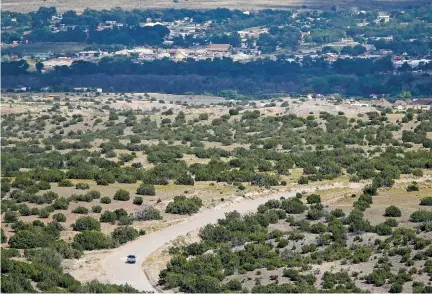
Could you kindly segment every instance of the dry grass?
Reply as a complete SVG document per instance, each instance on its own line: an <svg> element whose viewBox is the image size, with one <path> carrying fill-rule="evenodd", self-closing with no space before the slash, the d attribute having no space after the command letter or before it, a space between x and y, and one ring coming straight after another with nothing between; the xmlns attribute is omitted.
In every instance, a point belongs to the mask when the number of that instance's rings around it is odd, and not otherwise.
<svg viewBox="0 0 432 294"><path fill-rule="evenodd" d="M402 0L329 0L325 1L313 0L291 0L287 1L267 0L254 1L240 0L235 1L219 0L180 0L176 3L171 0L150 1L130 0L92 1L82 0L2 0L2 10L7 10L21 12L35 11L42 6L55 6L59 11L76 10L80 12L87 8L95 9L99 10L120 7L126 10L137 9L159 9L166 8L189 9L212 9L220 7L224 7L234 9L250 10L251 9L265 9L269 8L276 9L286 9L298 7L304 5L310 8L327 8L336 5L348 6L375 7L379 6L386 7L391 6L395 7L401 4L408 3L413 4L414 1ZM428 2L425 0L416 2Z"/></svg>

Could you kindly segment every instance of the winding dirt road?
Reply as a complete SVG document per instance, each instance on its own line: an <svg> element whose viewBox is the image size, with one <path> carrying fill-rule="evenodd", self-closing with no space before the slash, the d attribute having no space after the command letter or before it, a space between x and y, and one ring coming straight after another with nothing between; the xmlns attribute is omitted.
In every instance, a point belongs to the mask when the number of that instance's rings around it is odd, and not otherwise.
<svg viewBox="0 0 432 294"><path fill-rule="evenodd" d="M105 273L105 277L110 283L119 284L128 284L141 291L151 291L158 292L149 281L142 269L142 264L150 254L166 243L178 237L200 228L208 224L216 223L218 219L223 218L226 213L235 210L241 213L254 212L259 205L264 203L270 199L279 199L282 195L286 198L295 196L295 192L278 192L259 199L246 200L222 207L218 207L212 210L207 210L192 216L181 223L166 228L162 230L151 233L125 245L115 249L104 259L103 266ZM136 264L126 264L126 256L130 254L135 254L138 259Z"/></svg>
<svg viewBox="0 0 432 294"><path fill-rule="evenodd" d="M120 247L115 249L101 261L101 265L104 271L104 280L110 283L119 284L128 284L141 291L146 291L159 292L150 282L142 269L142 265L147 258L155 251L166 243L208 224L216 223L218 219L223 218L226 213L235 210L241 213L255 212L258 206L266 202L271 199L278 199L282 196L286 198L293 197L298 190L290 191L276 192L257 199L245 199L235 203L231 203L219 206L213 209L207 209L186 219L182 222L141 237ZM126 264L126 256L130 254L136 255L138 260L136 264ZM333 185L319 186L320 191L345 186L340 184ZM302 191L310 192L317 191L317 187L302 187ZM353 183L349 183L350 188L362 188Z"/></svg>

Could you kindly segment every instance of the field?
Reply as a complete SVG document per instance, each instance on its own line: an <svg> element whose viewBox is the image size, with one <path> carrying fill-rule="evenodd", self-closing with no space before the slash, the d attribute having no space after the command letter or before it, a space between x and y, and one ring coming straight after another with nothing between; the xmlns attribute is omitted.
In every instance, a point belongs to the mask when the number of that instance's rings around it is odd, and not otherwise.
<svg viewBox="0 0 432 294"><path fill-rule="evenodd" d="M323 1L311 0L300 0L278 1L272 0L248 1L241 0L233 1L220 0L216 1L204 0L180 0L176 2L168 0L156 1L127 0L119 1L97 1L75 0L4 0L2 3L2 10L7 10L21 12L35 11L41 6L55 6L60 11L74 10L82 12L85 8L96 9L108 9L120 7L126 10L137 9L152 9L173 8L182 9L180 8L191 9L214 9L220 7L245 10L258 9L288 9L297 8L304 5L310 8L317 8L330 7L334 5L342 5L364 7L383 7L387 8L416 3L429 2L426 0L417 1L399 0L327 0Z"/></svg>
<svg viewBox="0 0 432 294"><path fill-rule="evenodd" d="M77 52L81 51L88 46L88 44L82 43L76 43L72 42L64 43L59 42L57 43L43 43L21 44L11 48L3 49L4 54L12 53L21 54L26 55L24 54L33 55L31 54L50 52L54 54L59 54L69 52Z"/></svg>
<svg viewBox="0 0 432 294"><path fill-rule="evenodd" d="M149 239L153 236L172 242L163 246L162 242L153 254L141 261L150 283L167 291L222 292L230 287L259 292L286 291L290 281L296 282L294 292L328 289L329 272L343 271L344 289L353 293L360 289L383 293L396 286L409 293L428 284L429 264L422 258L430 253L430 207L419 202L432 193L432 162L430 148L431 111L411 110L398 111L371 103L367 106L329 98L285 97L262 101L229 101L220 97L201 95L173 95L150 93L86 93L4 93L2 103L2 248L26 249L42 247L62 255L62 271L85 283L95 279L105 283L130 282L114 278L112 273L126 265L117 257L129 254L127 245L140 247L139 235ZM193 271L177 273L175 266L159 275L171 258L197 256L181 260L182 266L194 268L217 265L212 263L199 264L206 253L232 254L232 258L248 258L248 262L233 265L222 263L223 277L210 269L206 278L210 284L204 285L197 281ZM227 222L224 235L207 227L198 234L199 218L222 216L236 207L242 211L255 211L258 201L273 200L259 206L258 214L236 219L233 229ZM401 234L408 236L404 244L411 251L409 256L396 250ZM176 225L189 234L176 239L163 234L167 229L176 234ZM391 205L398 206L401 214L391 221L385 211ZM375 275L380 263L386 264L384 281ZM35 285L38 290L51 290L43 282ZM141 288L139 272L133 282ZM271 254L262 261L261 251ZM37 243L52 238L52 244ZM329 257L334 248L338 255ZM291 198L278 200L286 194ZM363 257L359 260L353 250ZM335 228L343 232L339 236Z"/></svg>

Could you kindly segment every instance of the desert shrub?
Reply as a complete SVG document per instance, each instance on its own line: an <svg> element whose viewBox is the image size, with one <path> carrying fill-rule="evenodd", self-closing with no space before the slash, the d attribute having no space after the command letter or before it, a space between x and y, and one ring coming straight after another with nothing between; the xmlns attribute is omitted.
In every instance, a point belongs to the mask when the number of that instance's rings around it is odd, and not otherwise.
<svg viewBox="0 0 432 294"><path fill-rule="evenodd" d="M377 225L375 228L376 233L381 236L391 235L392 233L392 228L388 225L384 223Z"/></svg>
<svg viewBox="0 0 432 294"><path fill-rule="evenodd" d="M39 209L37 207L33 207L32 209L31 207L30 213L31 211L31 215L38 215L39 213Z"/></svg>
<svg viewBox="0 0 432 294"><path fill-rule="evenodd" d="M385 211L384 216L389 217L401 217L401 210L397 207L393 205L390 206L385 209Z"/></svg>
<svg viewBox="0 0 432 294"><path fill-rule="evenodd" d="M127 210L125 210L122 208L118 209L117 208L114 212L116 215L118 220L119 219L122 217L124 217L128 215L126 211Z"/></svg>
<svg viewBox="0 0 432 294"><path fill-rule="evenodd" d="M108 210L107 210L103 212L100 217L100 222L113 222L117 220L117 216L116 213Z"/></svg>
<svg viewBox="0 0 432 294"><path fill-rule="evenodd" d="M105 249L112 248L114 243L110 237L101 232L93 230L87 230L82 232L81 232L74 237L73 242L79 245L84 250L92 250Z"/></svg>
<svg viewBox="0 0 432 294"><path fill-rule="evenodd" d="M282 200L281 208L287 212L289 214L299 214L303 213L306 209L306 207L299 199L295 198L291 199L288 199Z"/></svg>
<svg viewBox="0 0 432 294"><path fill-rule="evenodd" d="M106 204L110 204L111 203L111 199L110 198L105 196L106 197L102 197L100 200L100 203Z"/></svg>
<svg viewBox="0 0 432 294"><path fill-rule="evenodd" d="M386 219L384 223L386 225L392 227L397 227L398 225L398 224L397 220L393 218L388 218L390 219Z"/></svg>
<svg viewBox="0 0 432 294"><path fill-rule="evenodd" d="M45 247L50 245L48 244L53 244L56 238L56 236L49 234L45 233L42 228L38 228L31 231L27 230L21 230L17 232L12 236L10 238L8 243L11 248L25 249L32 248Z"/></svg>
<svg viewBox="0 0 432 294"><path fill-rule="evenodd" d="M100 205L96 205L92 207L92 212L96 213L100 213L102 211L102 207Z"/></svg>
<svg viewBox="0 0 432 294"><path fill-rule="evenodd" d="M62 213L58 213L53 215L53 220L60 222L66 222L66 216Z"/></svg>
<svg viewBox="0 0 432 294"><path fill-rule="evenodd" d="M49 182L45 181L40 181L37 186L39 186L37 187L41 190L49 190L51 187Z"/></svg>
<svg viewBox="0 0 432 294"><path fill-rule="evenodd" d="M144 195L153 196L156 194L155 189L155 187L153 185L141 184L138 188L136 192L136 194L140 195Z"/></svg>
<svg viewBox="0 0 432 294"><path fill-rule="evenodd" d="M139 232L135 229L129 226L122 226L124 227L119 227L114 230L111 234L112 239L116 241L120 244L123 244L129 241L131 241L135 239L139 236Z"/></svg>
<svg viewBox="0 0 432 294"><path fill-rule="evenodd" d="M88 192L85 194L91 196L92 199L100 199L101 195L101 193L99 191L93 190Z"/></svg>
<svg viewBox="0 0 432 294"><path fill-rule="evenodd" d="M69 200L63 197L61 197L57 199L52 203L52 207L57 210L64 210L68 209L69 205Z"/></svg>
<svg viewBox="0 0 432 294"><path fill-rule="evenodd" d="M372 196L377 195L377 187L373 185L366 185L363 190L363 193L367 195L371 195Z"/></svg>
<svg viewBox="0 0 432 294"><path fill-rule="evenodd" d="M39 212L38 216L41 218L48 218L50 214L50 213L49 209L45 208L43 208L39 210Z"/></svg>
<svg viewBox="0 0 432 294"><path fill-rule="evenodd" d="M194 179L188 174L184 174L180 176L175 182L176 185L194 185Z"/></svg>
<svg viewBox="0 0 432 294"><path fill-rule="evenodd" d="M58 252L53 248L39 248L37 249L33 249L25 250L25 255L29 261L30 261L34 264L39 264L59 270L61 269L61 265L62 257L60 253Z"/></svg>
<svg viewBox="0 0 432 294"><path fill-rule="evenodd" d="M6 211L5 216L4 214L3 221L6 223L13 223L17 221L18 221L18 216L16 212L12 211Z"/></svg>
<svg viewBox="0 0 432 294"><path fill-rule="evenodd" d="M82 206L79 206L72 210L73 213L80 214L88 214L89 212L90 211L86 208Z"/></svg>
<svg viewBox="0 0 432 294"><path fill-rule="evenodd" d="M309 210L307 214L307 218L311 220L316 220L320 219L323 215L323 211L321 210L316 209L312 209L310 210Z"/></svg>
<svg viewBox="0 0 432 294"><path fill-rule="evenodd" d="M419 191L419 188L418 183L414 182L412 182L412 183L408 185L406 189L408 191L406 192Z"/></svg>
<svg viewBox="0 0 432 294"><path fill-rule="evenodd" d="M176 214L190 214L198 212L200 208L202 205L202 200L199 198L195 196L190 198L188 198L184 196L175 196L173 201L168 204L166 208L166 212Z"/></svg>
<svg viewBox="0 0 432 294"><path fill-rule="evenodd" d="M239 114L239 110L235 108L231 108L230 110L229 108L229 114L232 116L238 115Z"/></svg>
<svg viewBox="0 0 432 294"><path fill-rule="evenodd" d="M320 195L314 194L310 194L312 195L308 195L306 199L308 204L312 204L321 203L321 199Z"/></svg>
<svg viewBox="0 0 432 294"><path fill-rule="evenodd" d="M137 205L141 205L143 202L143 198L141 197L135 197L133 201L133 204Z"/></svg>
<svg viewBox="0 0 432 294"><path fill-rule="evenodd" d="M63 180L59 182L58 185L60 187L72 187L73 185L73 183L69 180Z"/></svg>
<svg viewBox="0 0 432 294"><path fill-rule="evenodd" d="M7 242L7 238L3 229L1 229L1 243L6 243Z"/></svg>
<svg viewBox="0 0 432 294"><path fill-rule="evenodd" d="M132 225L134 220L133 216L121 216L118 220L118 224L122 226L131 225Z"/></svg>
<svg viewBox="0 0 432 294"><path fill-rule="evenodd" d="M345 216L345 212L344 214L343 210L338 208L339 209L336 209L330 212L331 215L337 218L343 217Z"/></svg>
<svg viewBox="0 0 432 294"><path fill-rule="evenodd" d="M425 206L432 206L432 196L427 196L429 197L425 197L421 199L420 204L420 205Z"/></svg>
<svg viewBox="0 0 432 294"><path fill-rule="evenodd" d="M135 213L135 219L140 221L151 220L158 220L162 219L162 217L157 209L153 208L154 207L146 206L148 207L143 207Z"/></svg>
<svg viewBox="0 0 432 294"><path fill-rule="evenodd" d="M78 195L75 194L70 197L71 200L85 202L91 202L93 201L93 197L88 193L84 194Z"/></svg>
<svg viewBox="0 0 432 294"><path fill-rule="evenodd" d="M410 221L415 222L424 222L431 221L432 219L432 211L420 210L413 212L410 216Z"/></svg>
<svg viewBox="0 0 432 294"><path fill-rule="evenodd" d="M423 170L419 168L414 169L412 170L412 174L417 177L422 177L423 175Z"/></svg>
<svg viewBox="0 0 432 294"><path fill-rule="evenodd" d="M309 183L309 180L307 176L301 176L298 181L298 184L305 185Z"/></svg>
<svg viewBox="0 0 432 294"><path fill-rule="evenodd" d="M31 215L31 211L29 207L25 204L22 204L19 208L19 210L18 210L21 216L27 216Z"/></svg>
<svg viewBox="0 0 432 294"><path fill-rule="evenodd" d="M100 222L97 220L89 216L86 216L78 218L74 224L72 224L73 229L77 231L94 230L95 230L99 231L101 227Z"/></svg>
<svg viewBox="0 0 432 294"><path fill-rule="evenodd" d="M85 190L90 188L89 184L85 183L77 183L75 186L76 189Z"/></svg>
<svg viewBox="0 0 432 294"><path fill-rule="evenodd" d="M392 284L389 290L389 293L401 293L403 291L403 287L402 283L398 282L396 282Z"/></svg>
<svg viewBox="0 0 432 294"><path fill-rule="evenodd" d="M352 262L355 263L365 262L368 261L373 252L373 249L368 247L359 247L355 249L352 256Z"/></svg>

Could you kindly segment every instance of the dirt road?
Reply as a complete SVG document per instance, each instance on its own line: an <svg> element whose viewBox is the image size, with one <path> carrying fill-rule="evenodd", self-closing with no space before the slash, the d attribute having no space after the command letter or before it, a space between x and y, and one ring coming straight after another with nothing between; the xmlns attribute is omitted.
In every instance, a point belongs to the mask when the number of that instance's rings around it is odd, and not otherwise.
<svg viewBox="0 0 432 294"><path fill-rule="evenodd" d="M153 232L123 246L115 249L104 259L101 265L105 272L104 279L110 283L121 284L128 284L141 291L153 291L158 292L152 285L142 269L142 265L148 256L153 252L166 243L178 237L200 228L208 224L216 223L218 219L223 218L226 213L235 210L241 213L254 212L258 206L271 199L278 199L282 196L286 198L295 196L295 192L277 192L262 198L245 200L202 212L188 218L183 222L169 227L157 232ZM126 264L126 255L133 254L137 256L138 260L136 264ZM334 184L328 187L319 187L322 190L334 188ZM315 191L315 187L301 189L307 191Z"/></svg>

